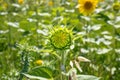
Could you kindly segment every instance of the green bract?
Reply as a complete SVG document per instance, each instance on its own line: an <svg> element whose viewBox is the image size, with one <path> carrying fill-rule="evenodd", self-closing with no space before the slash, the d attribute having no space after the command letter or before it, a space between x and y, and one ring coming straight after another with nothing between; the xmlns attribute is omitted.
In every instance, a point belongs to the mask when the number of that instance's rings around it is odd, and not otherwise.
<svg viewBox="0 0 120 80"><path fill-rule="evenodd" d="M120 10L120 3L118 2L117 2L113 4L113 10L118 11Z"/></svg>
<svg viewBox="0 0 120 80"><path fill-rule="evenodd" d="M51 35L50 39L51 43L55 48L59 49L63 49L69 46L70 46L71 42L71 35L70 31L66 28L58 28L54 29L54 30Z"/></svg>

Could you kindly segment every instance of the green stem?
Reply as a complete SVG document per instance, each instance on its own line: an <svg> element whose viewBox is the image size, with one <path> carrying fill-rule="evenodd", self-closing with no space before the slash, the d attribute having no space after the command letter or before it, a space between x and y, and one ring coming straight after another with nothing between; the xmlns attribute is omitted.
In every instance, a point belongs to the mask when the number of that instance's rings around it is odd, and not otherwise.
<svg viewBox="0 0 120 80"><path fill-rule="evenodd" d="M24 73L28 71L28 52L27 54L24 50L21 57L23 61L23 69L21 70L19 80L22 80L24 75L21 73Z"/></svg>
<svg viewBox="0 0 120 80"><path fill-rule="evenodd" d="M65 51L63 50L59 52L61 52L61 59L60 66L60 70L61 80L66 80L66 78L63 74L62 76L62 72L65 72Z"/></svg>
<svg viewBox="0 0 120 80"><path fill-rule="evenodd" d="M117 58L119 57L118 53L116 53L115 49L117 48L116 43L117 45L117 40L115 39L116 35L117 31L116 33L116 29L117 28L113 27L113 44L112 42L113 46L113 51L112 55L114 52L114 60L117 64L116 59ZM115 22L116 21L117 15L118 12L114 12L114 20ZM116 69L117 72L119 69L118 65L119 64L115 65ZM116 23L114 22L114 26Z"/></svg>
<svg viewBox="0 0 120 80"><path fill-rule="evenodd" d="M8 43L9 47L9 53L10 55L12 51L11 46L11 27L9 25L9 34L8 35L9 39Z"/></svg>
<svg viewBox="0 0 120 80"><path fill-rule="evenodd" d="M112 40L113 47L113 51L115 54L115 45L116 41L115 39L116 31L116 30L113 26L113 42ZM116 20L116 16L115 14L115 18Z"/></svg>
<svg viewBox="0 0 120 80"><path fill-rule="evenodd" d="M11 42L12 38L11 39L11 34L12 30L11 32L11 26L8 25L8 31L9 29L8 38L8 43L9 49L8 47L9 51L9 54L11 54L12 50L11 46ZM11 16L11 11L9 7L6 11L10 14L5 15L7 16L6 17L8 21L6 22L10 22L11 20L12 19L8 16ZM9 3L9 2L10 1L6 2Z"/></svg>
<svg viewBox="0 0 120 80"><path fill-rule="evenodd" d="M90 34L89 29L88 31L89 22L87 20L85 24L86 32L86 39L89 40ZM85 43L86 47L89 51L88 56L91 52L90 47L90 42L87 42Z"/></svg>
<svg viewBox="0 0 120 80"><path fill-rule="evenodd" d="M38 9L38 5L36 5L35 7L36 17L36 21L37 19L36 24L36 43L38 47L39 43L38 39L39 41L38 31L37 33L38 27L39 26L38 23L39 23L38 12L37 7ZM36 1L35 0L35 2L36 2Z"/></svg>

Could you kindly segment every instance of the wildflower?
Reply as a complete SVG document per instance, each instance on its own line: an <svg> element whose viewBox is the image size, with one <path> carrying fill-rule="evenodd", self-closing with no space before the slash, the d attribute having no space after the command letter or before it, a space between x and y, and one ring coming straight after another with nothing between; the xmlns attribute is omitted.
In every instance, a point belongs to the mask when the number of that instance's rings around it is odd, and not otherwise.
<svg viewBox="0 0 120 80"><path fill-rule="evenodd" d="M23 4L24 0L18 0L19 5L20 4Z"/></svg>
<svg viewBox="0 0 120 80"><path fill-rule="evenodd" d="M92 13L95 9L97 5L98 1L99 0L80 0L78 1L80 5L79 8L80 13L82 13L84 15L88 15Z"/></svg>
<svg viewBox="0 0 120 80"><path fill-rule="evenodd" d="M71 43L71 36L70 31L67 30L69 29L63 28L58 28L54 29L54 30L50 38L51 43L54 47L58 49L62 49L70 45Z"/></svg>
<svg viewBox="0 0 120 80"><path fill-rule="evenodd" d="M6 9L8 8L8 5L5 1L3 4L3 8Z"/></svg>
<svg viewBox="0 0 120 80"><path fill-rule="evenodd" d="M50 6L53 6L54 2L53 4L53 1L51 1L47 4Z"/></svg>
<svg viewBox="0 0 120 80"><path fill-rule="evenodd" d="M42 65L43 63L43 61L41 60L37 60L36 59L35 64Z"/></svg>
<svg viewBox="0 0 120 80"><path fill-rule="evenodd" d="M119 11L120 9L120 2L117 2L113 4L113 10L115 11Z"/></svg>

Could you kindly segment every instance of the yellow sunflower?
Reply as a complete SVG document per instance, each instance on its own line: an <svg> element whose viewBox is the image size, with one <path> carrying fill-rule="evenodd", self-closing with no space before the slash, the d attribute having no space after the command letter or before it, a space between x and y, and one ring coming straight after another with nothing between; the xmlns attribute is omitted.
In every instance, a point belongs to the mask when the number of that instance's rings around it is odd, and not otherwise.
<svg viewBox="0 0 120 80"><path fill-rule="evenodd" d="M98 3L98 0L78 0L79 4L80 4L79 9L80 13L82 13L84 15L88 15L92 13L95 9Z"/></svg>

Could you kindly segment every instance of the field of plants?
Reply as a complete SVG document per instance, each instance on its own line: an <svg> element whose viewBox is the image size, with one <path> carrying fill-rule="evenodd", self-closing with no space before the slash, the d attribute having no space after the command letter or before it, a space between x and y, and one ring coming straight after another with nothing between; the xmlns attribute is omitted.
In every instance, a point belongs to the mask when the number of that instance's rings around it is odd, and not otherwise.
<svg viewBox="0 0 120 80"><path fill-rule="evenodd" d="M120 0L0 0L0 80L120 80Z"/></svg>

